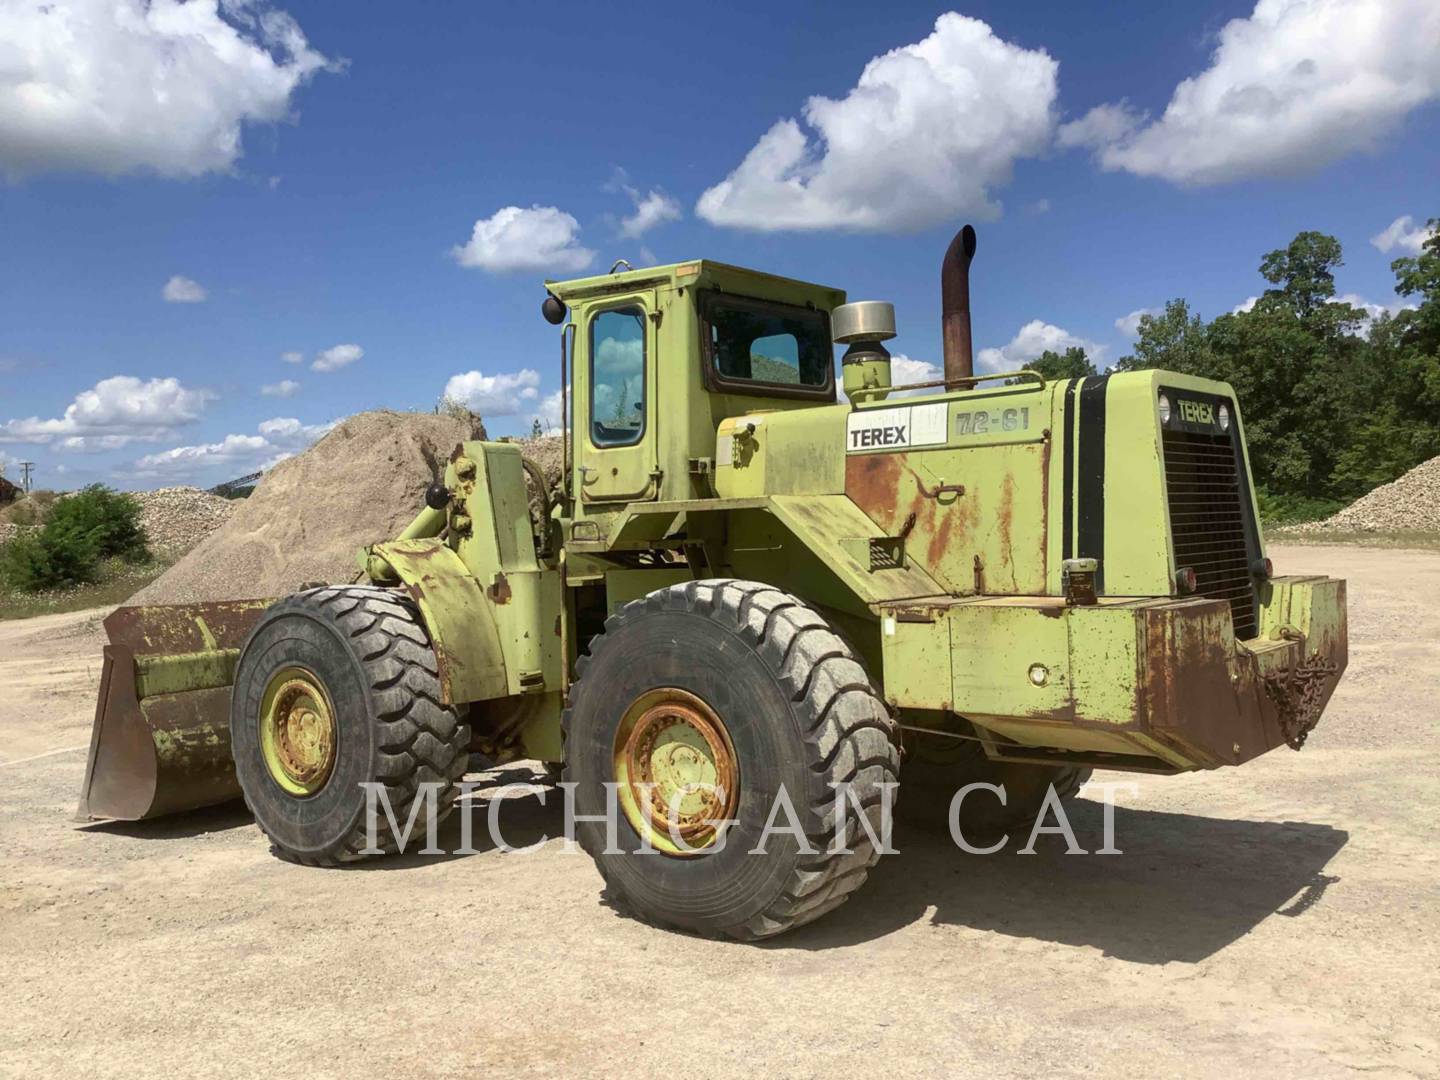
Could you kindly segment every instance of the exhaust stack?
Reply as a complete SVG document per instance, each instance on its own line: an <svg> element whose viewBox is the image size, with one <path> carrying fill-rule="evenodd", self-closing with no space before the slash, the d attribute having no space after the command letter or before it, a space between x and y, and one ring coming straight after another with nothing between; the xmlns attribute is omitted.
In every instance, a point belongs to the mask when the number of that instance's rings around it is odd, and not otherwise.
<svg viewBox="0 0 1440 1080"><path fill-rule="evenodd" d="M969 268L976 250L976 232L968 223L955 236L945 253L941 272L944 375L947 388L953 388L961 380L973 375L973 351L969 289Z"/></svg>

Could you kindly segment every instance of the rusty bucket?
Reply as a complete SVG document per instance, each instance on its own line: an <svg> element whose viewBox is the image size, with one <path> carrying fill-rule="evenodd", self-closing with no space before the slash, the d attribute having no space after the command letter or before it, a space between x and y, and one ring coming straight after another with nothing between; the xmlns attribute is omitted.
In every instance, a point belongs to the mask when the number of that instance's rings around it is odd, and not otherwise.
<svg viewBox="0 0 1440 1080"><path fill-rule="evenodd" d="M102 623L108 635L94 725L77 817L139 820L225 802L240 797L230 750L229 705L235 669L244 640L273 599L181 605L119 608Z"/></svg>

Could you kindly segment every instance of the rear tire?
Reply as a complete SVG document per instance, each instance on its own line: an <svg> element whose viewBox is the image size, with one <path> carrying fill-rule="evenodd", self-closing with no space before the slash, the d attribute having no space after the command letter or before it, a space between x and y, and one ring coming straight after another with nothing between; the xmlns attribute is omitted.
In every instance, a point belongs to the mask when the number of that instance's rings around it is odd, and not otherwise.
<svg viewBox="0 0 1440 1080"><path fill-rule="evenodd" d="M331 865L361 859L369 840L364 782L382 783L397 821L403 828L415 803L433 786L439 818L449 815L468 759L469 730L454 708L443 704L435 657L421 619L409 599L396 591L372 587L322 587L291 596L272 606L257 624L240 655L232 697L230 727L237 776L247 802L278 856L309 865ZM273 732L285 725L268 721L287 692L309 707L294 747ZM382 808L374 835L380 851L395 852L399 842ZM424 834L423 812L411 836ZM276 751L277 739L289 752Z"/></svg>
<svg viewBox="0 0 1440 1080"><path fill-rule="evenodd" d="M721 758L734 767L738 790L723 843L694 855L640 851L641 837L624 809L616 812L618 852L606 853L606 825L579 821L576 838L593 857L613 896L647 922L744 940L767 937L810 922L843 903L861 885L880 855L861 824L861 816L882 839L882 800L898 774L898 755L890 713L850 649L818 613L790 595L760 583L719 578L678 584L628 604L609 619L580 662L564 715L567 781L573 782L576 816L606 813L606 783L619 782L617 763L632 745L624 736L631 712L659 694L720 723ZM810 851L794 835L771 831L764 854L753 854L782 787L788 795ZM850 783L862 810L847 802L843 851L833 852L837 815L835 784Z"/></svg>

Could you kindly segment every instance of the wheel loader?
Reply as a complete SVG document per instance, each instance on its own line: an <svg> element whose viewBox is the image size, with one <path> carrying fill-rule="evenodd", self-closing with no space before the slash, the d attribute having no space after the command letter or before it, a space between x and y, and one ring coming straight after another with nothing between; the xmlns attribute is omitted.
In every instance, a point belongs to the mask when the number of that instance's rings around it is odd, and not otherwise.
<svg viewBox="0 0 1440 1080"><path fill-rule="evenodd" d="M564 475L552 488L512 441L461 443L404 533L360 551L357 583L311 588L281 599L119 609L113 614L79 815L140 820L243 797L279 856L329 866L399 846L396 826L427 796L444 813L471 756L543 761L570 786L581 841L616 897L649 922L748 940L802 925L845 902L883 851L874 830L898 790L899 806L981 781L995 786L963 801L1002 825L1075 790L1093 768L1166 774L1239 765L1283 744L1300 748L1347 665L1345 582L1324 576L1275 576L1259 528L1240 405L1229 385L1157 369L1054 381L1032 371L974 372L967 282L976 236L965 226L941 262L943 378L906 387L891 384L892 307L827 287L703 260L546 283L542 315L559 328ZM757 846L783 797L799 826ZM395 818L367 825L367 793L384 789Z"/></svg>

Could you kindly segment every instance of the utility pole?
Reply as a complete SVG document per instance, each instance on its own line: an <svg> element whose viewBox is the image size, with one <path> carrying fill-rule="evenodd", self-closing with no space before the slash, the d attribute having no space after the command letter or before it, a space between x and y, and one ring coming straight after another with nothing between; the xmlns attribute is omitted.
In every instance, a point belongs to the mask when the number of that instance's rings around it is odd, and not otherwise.
<svg viewBox="0 0 1440 1080"><path fill-rule="evenodd" d="M22 490L28 494L31 490L31 474L35 463L28 461L19 462L22 472Z"/></svg>

